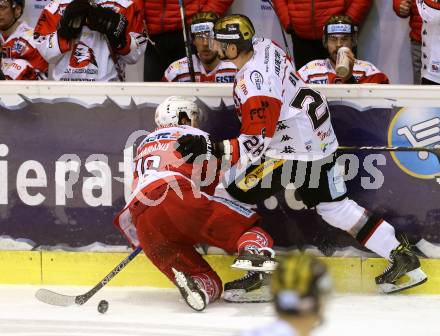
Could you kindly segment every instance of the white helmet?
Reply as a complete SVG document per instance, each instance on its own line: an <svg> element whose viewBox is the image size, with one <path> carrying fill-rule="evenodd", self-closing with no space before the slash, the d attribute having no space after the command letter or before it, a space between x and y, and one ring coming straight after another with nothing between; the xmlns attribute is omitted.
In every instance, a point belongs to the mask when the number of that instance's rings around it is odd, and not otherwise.
<svg viewBox="0 0 440 336"><path fill-rule="evenodd" d="M199 109L195 102L195 97L171 96L163 101L156 109L155 116L155 121L158 127L174 126L179 125L179 122L182 115L183 114L192 121L195 116L196 118L199 114Z"/></svg>

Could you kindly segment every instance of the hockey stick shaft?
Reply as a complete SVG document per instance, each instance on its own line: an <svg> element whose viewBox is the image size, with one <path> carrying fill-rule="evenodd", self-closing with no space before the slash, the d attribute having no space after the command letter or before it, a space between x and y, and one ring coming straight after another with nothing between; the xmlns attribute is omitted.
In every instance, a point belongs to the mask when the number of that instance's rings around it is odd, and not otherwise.
<svg viewBox="0 0 440 336"><path fill-rule="evenodd" d="M184 0L179 0L179 4L181 17L183 34L185 46L186 54L188 62L188 66L190 74L191 80L193 82L195 82L195 74L193 62L192 58L191 45L188 36L186 21L185 7L183 1Z"/></svg>
<svg viewBox="0 0 440 336"><path fill-rule="evenodd" d="M84 294L76 296L65 295L58 293L45 289L39 289L35 295L37 299L45 303L53 305L64 306L69 306L74 304L83 305L102 288L108 283L139 254L142 250L139 246L128 256L123 260L109 273L96 285L90 290Z"/></svg>
<svg viewBox="0 0 440 336"><path fill-rule="evenodd" d="M91 297L107 284L138 255L142 250L139 246L128 256L123 260L95 286L85 294L77 296L74 303L81 305L88 301Z"/></svg>
<svg viewBox="0 0 440 336"><path fill-rule="evenodd" d="M283 39L285 45L286 51L289 57L291 58L291 53L290 55L289 47L285 33L283 26L279 17L276 13L274 6L271 0L268 0L268 2L277 17L280 27Z"/></svg>
<svg viewBox="0 0 440 336"><path fill-rule="evenodd" d="M373 153L388 152L428 152L436 156L440 164L440 148L410 147L398 147L376 146L359 146L361 147L354 146L340 146L337 150L344 151L352 151L356 152L357 151Z"/></svg>

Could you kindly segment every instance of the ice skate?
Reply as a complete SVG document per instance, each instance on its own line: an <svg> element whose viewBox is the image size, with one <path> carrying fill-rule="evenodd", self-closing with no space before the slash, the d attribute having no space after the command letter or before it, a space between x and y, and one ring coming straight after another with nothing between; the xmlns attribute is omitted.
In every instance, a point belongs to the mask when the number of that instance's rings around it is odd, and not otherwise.
<svg viewBox="0 0 440 336"><path fill-rule="evenodd" d="M208 302L208 296L204 290L200 288L194 280L190 277L186 275L182 272L175 270L177 269L171 268L174 273L177 287L178 287L182 296L187 304L193 309L197 311L201 311L204 310Z"/></svg>
<svg viewBox="0 0 440 336"><path fill-rule="evenodd" d="M270 287L270 274L262 272L256 272L250 271L243 277L239 279L226 283L224 287L224 293L223 297L225 301L238 303L263 302L268 302L273 299Z"/></svg>
<svg viewBox="0 0 440 336"><path fill-rule="evenodd" d="M270 248L265 247L260 249L254 249L250 250L246 249L240 252L238 256L235 260L231 267L243 270L250 271L267 272L271 272L275 270L277 266L277 262L274 258L274 251Z"/></svg>
<svg viewBox="0 0 440 336"><path fill-rule="evenodd" d="M421 269L420 261L411 248L408 242L404 241L395 249L391 252L390 259L390 265L386 268L382 274L376 277L376 283L379 287L380 291L387 294L400 291L420 285L427 281L427 276Z"/></svg>

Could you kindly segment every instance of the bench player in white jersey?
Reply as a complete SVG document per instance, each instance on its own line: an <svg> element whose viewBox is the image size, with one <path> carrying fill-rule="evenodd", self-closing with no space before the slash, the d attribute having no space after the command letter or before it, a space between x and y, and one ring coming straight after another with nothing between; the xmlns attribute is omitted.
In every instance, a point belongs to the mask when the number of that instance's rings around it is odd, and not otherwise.
<svg viewBox="0 0 440 336"><path fill-rule="evenodd" d="M238 70L233 93L237 112L241 122L241 134L236 138L216 142L204 136L188 135L180 138L178 150L185 156L192 153L196 157L208 152L219 158L223 157L234 165L230 171L227 190L233 196L242 202L253 203L264 200L284 188L288 183L292 182L307 208L315 208L318 214L328 223L347 232L364 246L390 261L391 265L380 275L376 277L376 282L384 292L397 291L423 283L427 278L420 268L420 262L406 241L401 243L396 239L394 228L382 218L368 211L347 197L347 190L340 170L335 163L338 144L331 122L326 99L318 92L306 86L296 75L293 65L284 51L268 39L254 39L255 30L250 20L244 15L231 15L218 20L214 25L213 48L218 51L221 59L228 59L236 64ZM403 280L406 273L411 280L397 284L396 279ZM242 172L243 165L247 171Z"/></svg>
<svg viewBox="0 0 440 336"><path fill-rule="evenodd" d="M193 15L190 26L194 53L192 54L192 58L196 82L233 83L237 70L234 64L230 62L220 60L217 53L213 51L209 48L209 37L211 33L214 22L218 19L218 15L214 12L201 12ZM191 82L191 76L188 64L188 59L185 57L172 63L166 70L163 77L163 81L174 82Z"/></svg>
<svg viewBox="0 0 440 336"><path fill-rule="evenodd" d="M422 63L421 76L421 84L426 85L440 85L440 45L439 41L440 31L440 2L437 0L416 0L418 10L423 20L422 29L422 55L421 59Z"/></svg>
<svg viewBox="0 0 440 336"><path fill-rule="evenodd" d="M332 282L325 265L316 258L308 254L300 253L286 255L279 259L279 264L277 269L272 276L271 287L274 298L274 303L278 318L274 323L241 333L241 336L265 336L269 335L284 336L307 336L311 335L313 330L322 322L322 317L326 299L332 288Z"/></svg>
<svg viewBox="0 0 440 336"><path fill-rule="evenodd" d="M298 74L304 82L312 84L364 84L368 83L381 84L389 84L389 80L387 76L371 63L363 60L355 59L353 51L357 44L357 35L358 27L354 24L349 16L343 15L337 15L330 18L324 27L323 41L324 47L328 50L329 57L325 59L319 59L311 61L298 70ZM344 78L338 77L335 70L337 53L341 47L345 47L349 48L348 56L349 62L349 72Z"/></svg>
<svg viewBox="0 0 440 336"><path fill-rule="evenodd" d="M43 10L35 28L35 37L38 42L38 49L43 56L53 67L49 77L54 80L73 81L125 81L125 64L134 64L142 57L145 51L147 40L144 34L143 15L143 9L139 7L137 1L127 0L98 0L91 2L87 0L61 0L50 2Z"/></svg>
<svg viewBox="0 0 440 336"><path fill-rule="evenodd" d="M1 69L6 80L40 80L47 79L48 64L37 50L36 43L33 38L34 30L25 21L20 21L25 5L25 0L0 0L0 33Z"/></svg>
<svg viewBox="0 0 440 336"><path fill-rule="evenodd" d="M141 246L146 255L180 290L189 307L199 311L204 309L207 304L218 299L222 292L222 283L218 275L194 248L195 244L206 244L219 247L230 253L248 249L272 252L273 241L269 234L257 226L259 216L253 211L232 200L211 195L199 190L194 180L194 176L201 177L206 165L205 160L190 164L185 162L173 145L181 134L207 134L203 131L186 125L190 123L196 127L199 115L199 109L192 99L171 96L158 106L155 119L159 128L145 137L137 149L134 169L134 182L131 196L122 212L115 219L115 224L124 234L133 246ZM228 283L225 284L224 298L229 301L261 302L270 300L269 275L262 275L260 281L247 291L228 290ZM266 258L265 262L257 270L273 270L276 264L273 258ZM216 183L217 160L214 160L213 170L214 176L206 177L212 183Z"/></svg>

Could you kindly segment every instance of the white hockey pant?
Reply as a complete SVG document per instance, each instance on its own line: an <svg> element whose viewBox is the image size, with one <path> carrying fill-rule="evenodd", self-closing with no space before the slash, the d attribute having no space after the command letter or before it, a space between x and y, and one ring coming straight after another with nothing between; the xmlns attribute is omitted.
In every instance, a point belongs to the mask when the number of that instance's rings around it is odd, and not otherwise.
<svg viewBox="0 0 440 336"><path fill-rule="evenodd" d="M359 242L372 251L385 258L389 259L390 252L400 244L396 238L394 228L387 222L381 218L374 217L364 208L360 206L354 201L348 198L334 202L322 202L316 206L317 213L329 224L347 232L359 241Z"/></svg>

